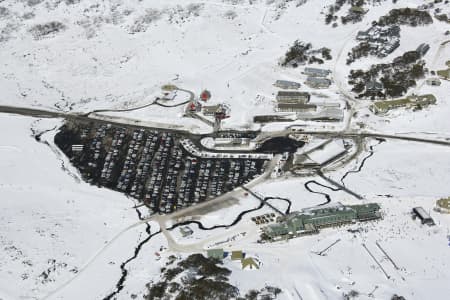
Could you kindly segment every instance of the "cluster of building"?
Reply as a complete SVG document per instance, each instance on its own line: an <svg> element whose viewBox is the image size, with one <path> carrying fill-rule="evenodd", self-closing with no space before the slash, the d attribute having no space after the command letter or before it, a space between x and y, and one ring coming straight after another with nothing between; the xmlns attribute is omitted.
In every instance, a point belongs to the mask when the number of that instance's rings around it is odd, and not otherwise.
<svg viewBox="0 0 450 300"><path fill-rule="evenodd" d="M68 144L57 144L71 159L72 163L78 168L83 176L88 182L123 192L141 201L153 211L167 213L215 197L249 181L264 172L264 164L266 160L259 156L267 157L267 154L255 154L258 159L251 159L253 154L235 158L224 154L213 158L193 157L182 148L180 135L176 133L142 129L132 129L104 124L96 127L91 127L91 124L75 126L65 128L66 132L60 133L72 137L63 141ZM72 150L74 144L77 151Z"/></svg>
<svg viewBox="0 0 450 300"><path fill-rule="evenodd" d="M277 106L276 110L279 112L295 112L314 111L317 109L317 105L309 103L311 96L308 92L290 91L278 91L276 98L277 102Z"/></svg>
<svg viewBox="0 0 450 300"><path fill-rule="evenodd" d="M271 242L289 239L304 235L318 233L321 228L339 226L352 223L380 219L381 217L380 207L377 203L372 203L357 205L344 205L340 203L334 203L318 207L306 209L283 216L279 217L276 224L271 224L262 228L261 241L264 242L266 241Z"/></svg>
<svg viewBox="0 0 450 300"><path fill-rule="evenodd" d="M210 117L214 117L214 123L210 124L214 126L214 131L218 131L220 128L222 120L230 117L230 108L227 104L223 103L218 104L214 105L202 105L200 101L196 100L191 100L187 105L185 111L187 116L195 117L201 119L209 124L211 121L199 116L198 113L202 112L204 116ZM206 102L208 98L209 100L210 95L209 91L204 90L201 95L201 99Z"/></svg>
<svg viewBox="0 0 450 300"><path fill-rule="evenodd" d="M385 27L374 25L367 30L357 32L356 40L360 41L364 47L368 49L369 54L378 56L378 57L382 58L387 56L400 46L400 27L396 25ZM349 54L351 59L352 53ZM362 47L360 43L360 47Z"/></svg>
<svg viewBox="0 0 450 300"><path fill-rule="evenodd" d="M242 269L259 269L260 265L260 264L257 259L252 257L247 256L245 255L247 254L240 250L233 251L229 252L225 251L221 248L218 248L214 249L208 249L207 252L207 257L213 259L222 260L228 257L231 259L229 260L240 262L241 264Z"/></svg>
<svg viewBox="0 0 450 300"><path fill-rule="evenodd" d="M310 102L311 94L304 91L296 91L301 85L297 82L282 80L277 80L273 85L283 90L277 92L276 99L276 106L275 111L279 112L296 114L296 119L307 121L342 121L344 117L344 112L339 103L314 103ZM331 81L328 77L331 72L330 70L315 68L305 67L303 72L307 77L305 84L312 88L327 88L331 85ZM254 121L259 123L293 121L292 117L280 115L263 115L261 116L255 116Z"/></svg>
<svg viewBox="0 0 450 300"><path fill-rule="evenodd" d="M230 109L228 105L222 103L214 105L204 105L199 101L205 102L209 101L211 97L211 92L208 90L203 90L200 94L199 99L195 99L189 102L186 108L186 113L195 113L202 112L206 116L212 116L216 118L223 119L229 117L229 113Z"/></svg>
<svg viewBox="0 0 450 300"><path fill-rule="evenodd" d="M416 109L420 109L436 103L436 99L434 95L430 94L418 96L416 95L410 96L406 98L393 100L377 101L372 104L369 109L376 114L383 114L388 112L393 109L400 108Z"/></svg>
<svg viewBox="0 0 450 300"><path fill-rule="evenodd" d="M276 97L277 105L276 110L279 112L290 112L297 113L297 119L309 121L341 121L344 117L344 112L340 107L340 103L310 103L311 96L308 92L290 91L279 91Z"/></svg>
<svg viewBox="0 0 450 300"><path fill-rule="evenodd" d="M414 50L406 52L402 55L394 58L392 64L382 64L378 65L383 75L389 74L395 71L394 79L398 82L394 85L399 89L402 89L406 91L410 86L410 82L415 80L411 75L413 73L409 63L405 63L405 57L414 57L417 59L424 56L430 48L429 44L422 43ZM385 88L384 83L373 77L378 77L378 75L368 74L366 72L366 76L369 75L373 78L368 79L366 78L359 78L362 79L360 83L364 82L364 93L360 95L370 99L383 98L388 94L387 91L392 88L392 81L389 89ZM440 85L440 81L436 78L429 78L425 82L430 85Z"/></svg>
<svg viewBox="0 0 450 300"><path fill-rule="evenodd" d="M314 68L305 67L303 73L303 74L307 75L307 80L306 78L305 84L310 87L315 89L328 88L331 84L331 80L326 77L331 74L330 70Z"/></svg>

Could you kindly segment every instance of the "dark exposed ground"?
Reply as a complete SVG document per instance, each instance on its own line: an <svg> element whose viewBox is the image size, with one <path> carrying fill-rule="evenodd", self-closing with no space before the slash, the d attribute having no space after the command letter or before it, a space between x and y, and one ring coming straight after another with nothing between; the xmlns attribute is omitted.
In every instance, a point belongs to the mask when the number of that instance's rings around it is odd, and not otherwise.
<svg viewBox="0 0 450 300"><path fill-rule="evenodd" d="M291 153L295 152L298 148L303 146L305 142L298 141L285 137L275 137L264 142L257 150L258 152L269 153L282 153L287 152Z"/></svg>

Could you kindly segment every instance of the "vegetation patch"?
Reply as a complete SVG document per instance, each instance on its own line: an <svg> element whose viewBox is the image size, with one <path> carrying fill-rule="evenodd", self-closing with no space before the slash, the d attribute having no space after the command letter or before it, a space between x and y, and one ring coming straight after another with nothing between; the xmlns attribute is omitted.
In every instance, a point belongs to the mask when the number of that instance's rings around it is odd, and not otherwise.
<svg viewBox="0 0 450 300"><path fill-rule="evenodd" d="M357 98L373 98L400 97L406 93L409 88L416 86L416 80L424 77L425 71L424 69L425 63L421 58L421 54L415 50L406 52L401 56L395 58L392 63L372 65L370 69L366 71L359 69L350 71L349 79L348 83L353 86L352 91L358 94ZM378 88L371 88L374 84Z"/></svg>
<svg viewBox="0 0 450 300"><path fill-rule="evenodd" d="M356 23L361 21L368 10L365 8L366 4L367 4L365 0L336 0L332 5L328 6L327 11L325 14L325 22L327 25L333 23L333 27L337 26L338 17L337 14L342 8L346 4L350 5L350 7L346 13L346 14L340 17L340 20L342 24L352 23Z"/></svg>
<svg viewBox="0 0 450 300"><path fill-rule="evenodd" d="M332 58L330 49L325 47L317 49L313 49L312 43L307 43L297 40L296 40L286 53L282 59L280 63L281 66L290 66L295 68L306 63L310 64L314 63L323 64L325 60L331 60Z"/></svg>
<svg viewBox="0 0 450 300"><path fill-rule="evenodd" d="M378 25L382 26L395 25L407 25L415 27L421 25L427 25L433 23L431 15L426 11L413 8L401 8L399 9L393 9L386 15L379 18Z"/></svg>
<svg viewBox="0 0 450 300"><path fill-rule="evenodd" d="M438 21L445 22L450 24L450 19L447 14L436 14L435 17Z"/></svg>
<svg viewBox="0 0 450 300"><path fill-rule="evenodd" d="M55 34L65 30L66 26L62 23L57 21L53 21L42 24L39 24L34 26L29 30L30 32L36 40L51 36Z"/></svg>
<svg viewBox="0 0 450 300"><path fill-rule="evenodd" d="M222 266L222 261L205 257L201 254L193 254L185 259L180 261L174 266L170 268L162 268L160 281L147 284L147 293L143 299L154 300L158 299L165 300L173 299L180 300L229 300L234 299L238 300L275 299L281 293L281 289L269 286L256 290L251 290L244 295L241 295L238 288L229 283L230 270ZM167 265L173 265L173 260L172 262Z"/></svg>

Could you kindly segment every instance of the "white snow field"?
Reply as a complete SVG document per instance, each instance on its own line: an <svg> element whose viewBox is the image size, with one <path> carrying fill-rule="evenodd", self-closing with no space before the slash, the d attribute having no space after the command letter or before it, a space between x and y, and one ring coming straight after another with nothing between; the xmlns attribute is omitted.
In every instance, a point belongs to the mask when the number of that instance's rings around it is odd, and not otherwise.
<svg viewBox="0 0 450 300"><path fill-rule="evenodd" d="M373 156L367 159L360 173L350 173L344 181L349 188L364 196L364 200L359 200L341 191L335 192L312 185L313 190L328 193L333 201L351 204L377 202L382 206L383 220L323 230L318 235L301 237L284 242L258 244L258 227L248 218L272 211L268 208L254 212L233 228L202 232L195 224L189 227L195 231L192 237L183 238L176 232L171 233L177 243L172 254L197 252L201 249L221 247L227 251L242 250L262 263L259 270L241 270L240 263L224 259L225 266L232 270L232 282L243 291L256 288L261 283L280 287L283 291L280 299L313 299L341 299L344 293L354 290L359 293L358 299L388 299L395 294L402 295L408 299L445 299L450 291L447 283L450 276L448 272L450 253L448 237L450 230L450 219L448 215L436 213L432 209L437 199L450 194L450 188L447 183L450 163L450 148L439 146L425 146L421 144L389 141L375 147ZM307 191L303 186L310 178L281 180L277 179L266 183L255 189L265 196L284 197L292 200L292 210L313 206L324 202L324 197ZM431 215L437 225L431 228L411 218L411 208L422 205ZM230 211L235 214L231 208L209 214L204 219L222 218L228 220ZM384 273L364 248L363 243L379 262L389 278ZM325 174L338 181L345 171ZM337 240L341 240L322 256L317 254ZM377 242L394 262L395 267L378 247ZM136 266L135 272L143 272L142 267ZM321 184L330 185L322 180L315 179ZM154 281L159 277L155 273Z"/></svg>
<svg viewBox="0 0 450 300"><path fill-rule="evenodd" d="M422 79L408 94L435 94L437 103L419 111L397 109L379 117L369 111L370 100L354 100L347 79L350 70L388 62L423 43L429 43L430 49L424 58L429 71L443 69L450 56L450 24L433 19L433 24L421 27L401 26L401 46L385 58L368 57L346 66L347 52L356 45L355 35L393 8L416 7L430 1L418 0L372 3L362 22L336 26L325 25L325 13L334 0L151 0L58 0L0 0L0 106L30 107L72 113L111 110L89 115L93 117L130 122L137 125L186 130L198 133L211 132L211 126L197 119L184 117L184 106L168 108L149 104L162 95L160 87L169 83L198 95L204 89L211 90L212 97L208 104L228 103L232 116L222 122L225 129L276 131L294 124L304 126L305 130L346 131L364 131L450 141L449 102L450 82L442 80L441 86L427 86ZM227 250L242 250L262 263L259 270L241 270L240 264L226 259L223 264L233 271L230 281L243 292L271 285L283 289L278 299L344 299L343 295L355 291L358 299L390 299L395 293L410 299L448 299L450 294L450 216L432 211L436 199L450 196L450 147L388 139L381 143L371 139L356 158L342 168L324 174L362 197L361 201L318 176L298 177L285 174L275 179L262 180L251 189L262 196L288 198L292 202L291 211L322 204L328 201L349 204L376 202L382 206L383 220L321 230L320 234L269 244L258 244L260 229L250 218L273 211L267 206L244 215L236 225L207 231L192 223L193 235L184 239L177 229L157 234L148 240L148 226L139 219L132 200L120 193L84 183L77 171L52 142L62 119L41 119L0 113L0 300L33 299L101 299L116 292L116 299L142 298L146 293L146 284L157 281L169 255L183 257L217 247ZM351 110L346 110L344 122L328 123L300 121L259 125L252 123L255 115L274 114L276 89L272 84L277 80L290 80L302 83L301 90L311 92L311 101L353 104ZM282 68L279 61L296 39L313 44L313 48L329 47L333 58L318 67L332 70L330 89L314 90L304 84L303 68ZM187 216L207 227L230 224L244 211L258 208L260 201L238 188L229 199L204 215ZM421 205L437 223L430 228L411 218L411 208ZM174 225L177 219L153 218L148 223L152 234L158 232L161 224ZM287 201L273 199L268 202L280 210L287 210ZM435 5L448 15L450 6L444 2ZM190 94L180 92L174 103L185 101ZM351 6L346 3L337 16L343 15ZM128 111L115 111L142 106L146 108ZM337 241L329 250L319 253ZM149 213L141 208L142 216Z"/></svg>
<svg viewBox="0 0 450 300"><path fill-rule="evenodd" d="M4 27L0 52L0 86L3 92L0 103L19 106L40 106L53 109L83 111L140 106L150 102L161 93L160 88L164 83L171 83L198 93L205 87L212 91L212 103L225 102L231 104L231 117L224 122L224 127L247 128L252 126L252 115L273 113L275 89L272 84L279 78L303 82L307 78L298 70L278 67L279 59L296 39L311 43L315 48L330 47L333 58L320 67L332 69L334 84L324 92L331 102L341 101L342 87L347 87L346 80L349 67L344 64L348 50L356 44L354 37L357 30L367 29L371 22L394 7L415 6L423 2L418 0L394 4L389 1L372 7L362 22L333 28L325 24L322 12L331 1L310 0L301 5L296 5L297 1L201 1L191 3L179 0L161 1L63 1L55 3L48 1L7 1L0 4L6 11L0 19L0 24ZM445 31L445 24L435 22L431 26L415 29L402 26L402 46L384 60L388 61L407 50L415 49L421 41L420 36L427 36L427 42L432 43L430 52L425 59L431 62ZM152 106L143 110L123 114L139 119L156 118L174 124L184 124L190 129L188 120L180 118L181 109L169 109L162 111L158 107ZM33 27L50 21L61 22L65 29L38 38L33 35ZM371 57L353 67L362 67L381 60ZM311 90L303 85L303 90Z"/></svg>
<svg viewBox="0 0 450 300"><path fill-rule="evenodd" d="M41 139L50 143L51 148L43 143L38 143L32 136L31 127L38 132L54 128L61 125L61 120L44 120L0 114L0 137L0 229L0 299L34 299L41 298L57 288L73 277L81 275L91 259L98 255L101 261L102 256L100 252L115 237L122 239L118 244L126 243L130 245L128 249L111 250L106 257L106 263L111 262L107 271L98 273L89 279L98 278L93 286L100 290L100 295L107 292L111 285L120 275L118 264L130 256L137 241L139 232L118 236L124 229L138 221L132 201L118 193L92 186L79 180L77 172L65 157L57 151L52 141L54 130L42 135ZM90 288L90 297L95 298L95 290ZM61 168L64 164L66 171Z"/></svg>

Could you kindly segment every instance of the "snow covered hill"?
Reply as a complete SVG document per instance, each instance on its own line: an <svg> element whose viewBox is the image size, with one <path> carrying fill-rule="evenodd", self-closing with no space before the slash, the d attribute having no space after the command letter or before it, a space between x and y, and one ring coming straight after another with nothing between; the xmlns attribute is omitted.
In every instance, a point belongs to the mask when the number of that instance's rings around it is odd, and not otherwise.
<svg viewBox="0 0 450 300"><path fill-rule="evenodd" d="M398 134L446 141L450 141L449 102L450 81L442 80L440 86L430 86L425 82L450 59L450 24L435 17L450 14L449 1L436 1L431 8L426 0L364 1L363 12L351 5L361 1L309 0L53 0L0 0L0 106L37 107L50 110L75 113L109 110L96 114L124 120L141 120L143 124L163 124L197 132L208 132L212 129L201 120L185 117L185 107L145 106L162 95L161 86L170 83L185 90L176 96L181 103L207 89L213 94L209 104L227 103L232 115L222 122L225 129L276 131L293 124L310 131ZM1 113L0 118L0 299L104 299L144 298L148 291L146 284L161 281L160 272L172 255L182 258L220 246L227 251L244 250L259 262L260 270L242 270L240 263L224 259L225 266L231 270L230 282L244 293L269 285L282 288L279 299L389 299L396 293L410 299L446 299L450 293L448 279L450 217L432 211L436 199L449 196L450 147L403 141L366 139L351 162L324 175L362 196L365 202L377 202L382 206L383 219L373 223L355 224L348 227L323 229L320 234L271 244L258 244L260 229L250 218L273 211L243 189L235 191L220 205L192 210L185 214L142 221L134 202L122 194L83 182L77 170L55 145L52 139L64 120L24 117ZM422 43L429 43L430 49L423 57L428 72L407 94L434 94L437 103L415 112L401 108L377 116L369 110L372 100L356 99L347 80L351 69L368 69L371 65L388 63L405 52L416 49ZM346 64L348 52L357 45L356 35L393 8L419 8L431 13L433 24L415 27L401 25L400 46L385 57L363 57L350 65ZM301 90L311 93L311 103L338 103L345 111L343 122L297 121L262 125L253 122L253 116L274 114L278 89L273 85L276 80L289 80L301 83ZM257 195L291 199L291 211L322 204L327 201L354 204L362 202L342 189L334 189L323 176L300 177L283 174L255 185ZM330 70L331 87L317 90L305 85L304 65L297 68L280 66L281 59L296 40L311 44L314 49L329 47L332 59L310 65ZM423 206L435 220L436 227L428 227L410 217L413 206ZM192 235L186 238L174 227L180 221L191 222ZM362 14L360 21L343 24L342 19L352 8ZM281 210L287 209L287 202L274 199L269 203ZM329 17L330 7L338 2L341 6ZM338 240L324 255L316 254ZM141 106L145 108L129 111L113 111Z"/></svg>
<svg viewBox="0 0 450 300"><path fill-rule="evenodd" d="M3 92L0 103L21 106L38 106L67 111L89 111L95 109L132 107L147 103L160 94L160 86L170 82L199 93L203 87L213 91L213 101L230 103L232 114L227 123L229 127L249 127L253 115L273 112L273 102L276 89L271 85L278 79L305 80L296 69L280 68L278 61L296 39L311 43L315 47L327 47L331 49L332 60L325 63L323 67L332 69L335 83L325 94L332 102L341 99L349 69L345 64L347 51L357 43L354 39L357 30L367 29L370 23L394 7L417 6L423 1L411 1L407 3L383 1L368 6L368 11L361 22L333 27L325 24L324 11L334 1L200 1L191 3L179 0L161 1L85 1L4 1L0 3L0 29L0 59L1 63L0 86ZM406 50L415 49L422 37L433 43L429 57L430 61L445 30L445 24L435 22L432 26L422 27L419 34L406 32L399 49L385 59L392 58ZM138 118L159 117L161 112L147 109L140 112ZM181 114L180 110L168 112L176 120ZM376 57L362 62L363 66L376 62Z"/></svg>

